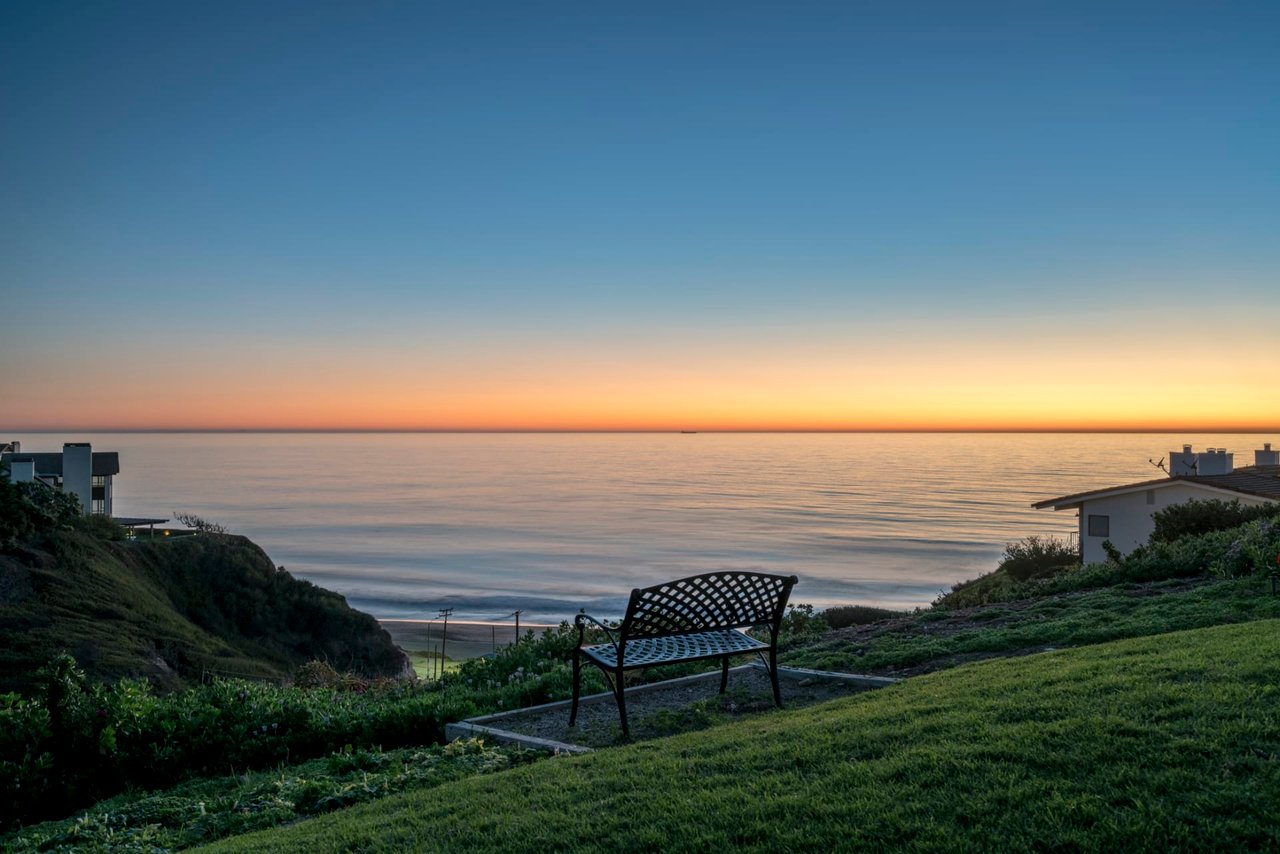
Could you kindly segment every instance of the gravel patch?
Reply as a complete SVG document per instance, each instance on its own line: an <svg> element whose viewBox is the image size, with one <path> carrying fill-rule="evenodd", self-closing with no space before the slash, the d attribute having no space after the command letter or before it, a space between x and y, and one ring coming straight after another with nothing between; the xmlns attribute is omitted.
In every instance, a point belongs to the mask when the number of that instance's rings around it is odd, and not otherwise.
<svg viewBox="0 0 1280 854"><path fill-rule="evenodd" d="M681 680L628 690L626 700L632 741L651 739L715 726L749 716L776 713L769 678L762 669L742 668L731 671L726 694L719 694L719 671L695 680ZM569 706L558 704L511 713L496 720L482 722L485 726L556 742L592 748L606 747L624 743L616 703L610 697L580 704L576 727L568 727ZM817 677L781 678L779 683L785 709L794 709L853 695L872 689L866 685Z"/></svg>

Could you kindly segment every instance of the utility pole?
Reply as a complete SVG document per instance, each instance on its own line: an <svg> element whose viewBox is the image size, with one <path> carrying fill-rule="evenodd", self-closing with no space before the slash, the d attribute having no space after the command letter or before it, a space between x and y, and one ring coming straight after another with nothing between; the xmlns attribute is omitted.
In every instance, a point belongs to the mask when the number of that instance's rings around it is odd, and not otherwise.
<svg viewBox="0 0 1280 854"><path fill-rule="evenodd" d="M515 640L518 644L520 637L520 617L522 613L522 610L518 609L513 611L512 615L515 619Z"/></svg>
<svg viewBox="0 0 1280 854"><path fill-rule="evenodd" d="M443 618L443 625L440 652L441 677L443 675L445 656L445 647L447 639L447 629L448 617L452 614L453 608L445 608L439 610L438 617Z"/></svg>

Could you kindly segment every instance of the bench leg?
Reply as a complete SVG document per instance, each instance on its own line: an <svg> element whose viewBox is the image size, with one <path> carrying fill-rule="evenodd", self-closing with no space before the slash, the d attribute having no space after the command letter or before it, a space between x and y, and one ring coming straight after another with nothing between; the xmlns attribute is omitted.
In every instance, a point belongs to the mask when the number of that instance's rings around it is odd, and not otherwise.
<svg viewBox="0 0 1280 854"><path fill-rule="evenodd" d="M776 645L770 648L770 652L769 671L772 684L772 688L776 706L782 708L782 702L778 678Z"/></svg>
<svg viewBox="0 0 1280 854"><path fill-rule="evenodd" d="M625 697L623 677L623 668L618 668L615 679L615 692L620 718L622 731L624 738L629 737L629 730L625 702Z"/></svg>
<svg viewBox="0 0 1280 854"><path fill-rule="evenodd" d="M729 671L729 660L727 656L722 659L722 672L719 693L723 695L726 691Z"/></svg>
<svg viewBox="0 0 1280 854"><path fill-rule="evenodd" d="M580 682L581 664L578 652L575 650L573 658L572 669L573 684L572 685L572 697L571 712L568 725L572 727L575 725L579 702L580 694Z"/></svg>

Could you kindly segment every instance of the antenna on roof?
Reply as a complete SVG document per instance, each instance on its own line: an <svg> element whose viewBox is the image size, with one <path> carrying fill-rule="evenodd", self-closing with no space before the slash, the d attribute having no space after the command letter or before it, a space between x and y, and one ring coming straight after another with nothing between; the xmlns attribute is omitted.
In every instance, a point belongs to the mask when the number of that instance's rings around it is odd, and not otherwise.
<svg viewBox="0 0 1280 854"><path fill-rule="evenodd" d="M1165 459L1163 456L1159 462L1152 461L1149 457L1148 462L1155 467L1163 471L1167 474L1170 474L1168 470L1165 465Z"/></svg>

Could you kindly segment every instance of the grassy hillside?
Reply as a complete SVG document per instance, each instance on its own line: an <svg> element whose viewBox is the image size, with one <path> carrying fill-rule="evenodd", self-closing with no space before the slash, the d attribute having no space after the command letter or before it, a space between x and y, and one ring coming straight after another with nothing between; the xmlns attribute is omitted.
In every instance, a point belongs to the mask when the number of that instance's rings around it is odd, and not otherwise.
<svg viewBox="0 0 1280 854"><path fill-rule="evenodd" d="M1280 847L1280 822L1275 795L1280 785L1280 621L1268 620L1156 636L964 667L919 677L889 689L804 710L780 713L703 732L544 763L386 799L275 830L234 837L210 848L215 851L386 850L542 851L547 850L810 850L888 847L907 850L1260 850Z"/></svg>
<svg viewBox="0 0 1280 854"><path fill-rule="evenodd" d="M936 608L867 625L826 632L820 636L798 639L782 657L786 664L820 669L894 676L915 675L995 657L1007 657L1220 624L1280 618L1280 596L1271 596L1268 578L1256 575L1242 578L1177 578L1157 582L1121 583L1107 587L1060 593L965 608Z"/></svg>
<svg viewBox="0 0 1280 854"><path fill-rule="evenodd" d="M31 689L35 671L61 650L72 654L93 679L112 681L127 676L142 676L168 688L200 677L207 671L276 678L312 658L324 659L345 670L375 675L394 675L404 671L404 657L372 618L349 608L341 597L279 571L261 549L243 537L206 536L151 543L109 542L87 530L63 526L0 551L0 691Z"/></svg>

